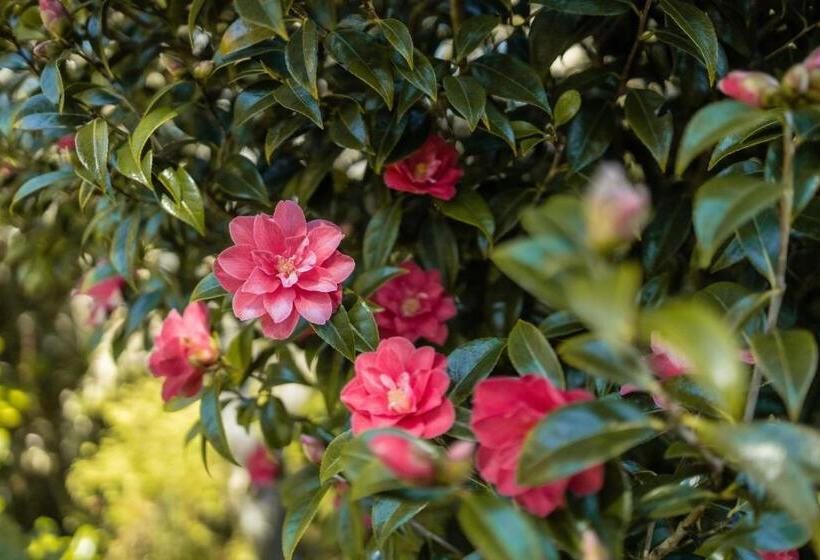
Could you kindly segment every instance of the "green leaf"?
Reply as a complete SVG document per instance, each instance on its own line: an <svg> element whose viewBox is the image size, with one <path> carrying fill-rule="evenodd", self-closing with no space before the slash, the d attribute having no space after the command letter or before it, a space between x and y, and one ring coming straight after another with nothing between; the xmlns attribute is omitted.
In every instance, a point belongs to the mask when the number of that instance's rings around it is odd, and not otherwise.
<svg viewBox="0 0 820 560"><path fill-rule="evenodd" d="M131 152L135 160L138 161L142 158L142 152L151 135L161 126L177 116L177 111L169 107L159 107L146 115L142 118L131 136L130 143Z"/></svg>
<svg viewBox="0 0 820 560"><path fill-rule="evenodd" d="M307 122L303 115L299 114L294 114L289 118L277 121L267 133L265 141L265 156L267 161L270 162L273 155L280 146L300 130Z"/></svg>
<svg viewBox="0 0 820 560"><path fill-rule="evenodd" d="M414 67L414 49L411 35L405 24L398 20L391 18L381 19L376 21L379 28L386 39L407 62L411 69Z"/></svg>
<svg viewBox="0 0 820 560"><path fill-rule="evenodd" d="M287 411L282 401L277 396L271 396L260 412L260 427L264 438L268 446L272 449L280 449L286 446L291 442L293 433L293 421Z"/></svg>
<svg viewBox="0 0 820 560"><path fill-rule="evenodd" d="M759 334L751 339L751 349L755 358L755 363L761 369L785 403L791 420L797 423L805 399L816 373L818 358L817 342L811 332L806 330L776 330L767 334Z"/></svg>
<svg viewBox="0 0 820 560"><path fill-rule="evenodd" d="M566 152L573 171L580 171L603 156L611 143L615 130L615 125L613 121L611 108L607 105L593 104L585 104L574 119L570 122L567 132L567 141Z"/></svg>
<svg viewBox="0 0 820 560"><path fill-rule="evenodd" d="M205 0L193 0L191 3L188 14L187 21L188 33L189 41L193 48L194 44L194 32L196 28L196 21L201 10L205 3Z"/></svg>
<svg viewBox="0 0 820 560"><path fill-rule="evenodd" d="M131 279L133 275L133 271L135 263L139 240L139 232L140 220L138 215L132 214L120 222L114 234L110 250L110 262L117 272L126 279Z"/></svg>
<svg viewBox="0 0 820 560"><path fill-rule="evenodd" d="M95 179L97 185L105 190L106 184L108 155L109 151L109 135L108 126L105 120L97 118L79 129L76 135L76 151L79 161L91 174Z"/></svg>
<svg viewBox="0 0 820 560"><path fill-rule="evenodd" d="M455 53L455 62L459 63L478 47L500 22L498 16L486 15L479 15L467 19L460 25L454 39Z"/></svg>
<svg viewBox="0 0 820 560"><path fill-rule="evenodd" d="M481 338L469 342L452 351L448 357L447 365L448 373L451 379L450 399L457 405L468 398L476 384L491 373L499 359L505 345L504 340L496 338Z"/></svg>
<svg viewBox="0 0 820 560"><path fill-rule="evenodd" d="M362 352L375 350L379 342L379 331L370 304L365 300L359 297L348 313L356 340L356 349Z"/></svg>
<svg viewBox="0 0 820 560"><path fill-rule="evenodd" d="M359 275L355 280L353 284L353 291L363 297L367 297L376 291L382 285L390 280L407 272L405 268L394 266L385 266L366 271Z"/></svg>
<svg viewBox="0 0 820 560"><path fill-rule="evenodd" d="M489 132L505 141L515 155L517 152L516 139L514 131L509 120L504 113L499 110L492 101L485 104L485 111L487 128Z"/></svg>
<svg viewBox="0 0 820 560"><path fill-rule="evenodd" d="M249 89L242 92L238 95L234 104L233 123L233 127L238 127L244 124L276 103L273 92L267 89Z"/></svg>
<svg viewBox="0 0 820 560"><path fill-rule="evenodd" d="M820 434L814 429L779 421L757 422L746 424L713 423L702 420L691 420L700 441L712 448L735 468L749 476L753 482L763 487L773 500L777 503L805 528L814 534L820 533L820 508L817 501L814 485L820 478Z"/></svg>
<svg viewBox="0 0 820 560"><path fill-rule="evenodd" d="M292 560L297 546L316 514L323 498L330 487L329 483L322 486L297 500L287 509L284 520L282 532L282 546L285 560Z"/></svg>
<svg viewBox="0 0 820 560"><path fill-rule="evenodd" d="M737 231L736 238L742 248L745 255L759 273L769 281L770 286L776 286L776 267L779 251L779 220L775 209L767 209L754 217L744 226Z"/></svg>
<svg viewBox="0 0 820 560"><path fill-rule="evenodd" d="M485 114L486 94L485 90L477 80L468 76L444 76L443 83L444 89L450 104L467 122L471 132L475 130L478 123Z"/></svg>
<svg viewBox="0 0 820 560"><path fill-rule="evenodd" d="M601 464L620 455L635 446L653 437L655 433L648 416L639 409L621 400L611 398L571 404L552 411L531 430L525 440L518 465L517 476L520 485L538 486L566 478L593 466Z"/></svg>
<svg viewBox="0 0 820 560"><path fill-rule="evenodd" d="M235 0L234 3L237 13L245 20L253 24L273 30L278 35L286 39L287 35L284 19L284 12L281 0Z"/></svg>
<svg viewBox="0 0 820 560"><path fill-rule="evenodd" d="M494 217L483 197L475 191L465 189L460 191L454 200L447 201L436 201L436 204L443 214L451 218L466 224L474 226L482 232L488 241L492 242L495 225Z"/></svg>
<svg viewBox="0 0 820 560"><path fill-rule="evenodd" d="M216 181L224 192L236 199L253 201L265 206L271 205L264 182L254 163L240 154L236 154L223 164L221 169L217 172Z"/></svg>
<svg viewBox="0 0 820 560"><path fill-rule="evenodd" d="M384 542L392 533L405 524L427 507L427 503L406 502L398 499L386 497L378 497L374 499L371 515L374 536L380 547Z"/></svg>
<svg viewBox="0 0 820 560"><path fill-rule="evenodd" d="M487 494L466 494L463 499L457 515L459 524L467 537L486 560L544 560L543 542L526 516L514 507L509 501Z"/></svg>
<svg viewBox="0 0 820 560"><path fill-rule="evenodd" d="M437 81L435 71L432 65L425 55L415 48L414 53L414 62L412 68L407 65L405 60L396 54L394 56L394 66L400 76L416 88L435 101L437 98Z"/></svg>
<svg viewBox="0 0 820 560"><path fill-rule="evenodd" d="M240 50L258 43L264 40L271 38L272 34L270 30L264 27L252 24L242 19L237 19L229 26L222 37L219 45L217 54L224 58Z"/></svg>
<svg viewBox="0 0 820 560"><path fill-rule="evenodd" d="M557 11L583 15L600 15L605 16L618 15L626 12L630 10L631 4L626 0L535 0L533 3L542 5L549 9Z"/></svg>
<svg viewBox="0 0 820 560"><path fill-rule="evenodd" d="M384 101L390 110L393 104L394 88L392 72L381 53L373 43L373 39L363 32L347 30L330 32L326 40L326 46L331 55L338 61L341 66L371 87Z"/></svg>
<svg viewBox="0 0 820 560"><path fill-rule="evenodd" d="M434 268L440 270L444 284L451 287L455 284L459 271L459 247L453 232L446 220L434 217L426 223L422 231L420 244L422 249L420 253L426 268Z"/></svg>
<svg viewBox="0 0 820 560"><path fill-rule="evenodd" d="M225 295L228 293L221 286L213 273L209 273L197 283L190 295L189 301L191 302L208 300L217 298Z"/></svg>
<svg viewBox="0 0 820 560"><path fill-rule="evenodd" d="M516 370L520 375L535 374L548 378L556 387L565 388L565 382L563 369L560 364L552 347L546 338L536 326L523 320L518 320L509 335L507 351L511 362Z"/></svg>
<svg viewBox="0 0 820 560"><path fill-rule="evenodd" d="M141 162L135 158L130 148L130 144L124 143L116 152L115 164L117 169L122 175L147 187L148 189L153 191L153 185L151 179L151 174L153 159L153 151L149 149L146 153Z"/></svg>
<svg viewBox="0 0 820 560"><path fill-rule="evenodd" d="M665 102L664 97L651 90L643 90L631 89L627 95L625 105L625 115L630 126L641 141L650 151L662 170L665 172L673 137L673 118L670 112L658 117L658 111Z"/></svg>
<svg viewBox="0 0 820 560"><path fill-rule="evenodd" d="M25 181L15 193L11 205L12 208L22 200L46 188L53 186L59 186L68 182L74 179L74 173L70 170L59 170L39 175Z"/></svg>
<svg viewBox="0 0 820 560"><path fill-rule="evenodd" d="M341 147L364 151L370 151L369 144L369 136L366 124L362 116L362 109L355 103L343 103L337 113L337 117L331 121L329 132L330 137L332 141Z"/></svg>
<svg viewBox="0 0 820 560"><path fill-rule="evenodd" d="M638 291L640 287L642 270L636 264L628 263L613 267L603 267L597 270L595 274L581 275L565 282L565 293L570 310L592 330L605 339L618 342L628 342L634 334L637 309Z"/></svg>
<svg viewBox="0 0 820 560"><path fill-rule="evenodd" d="M233 457L228 443L225 430L223 424L219 399L219 392L215 386L211 386L206 389L202 396L200 406L200 422L202 434L216 451L223 457L234 464L238 464Z"/></svg>
<svg viewBox="0 0 820 560"><path fill-rule="evenodd" d="M696 194L693 212L693 222L699 249L699 265L703 268L708 266L720 246L737 230L759 213L777 201L780 197L783 186L765 181L748 175L728 175L713 178L699 188Z"/></svg>
<svg viewBox="0 0 820 560"><path fill-rule="evenodd" d="M322 461L320 467L319 478L322 484L328 481L342 470L342 459L346 445L354 438L352 432L348 430L335 437L327 446L322 456Z"/></svg>
<svg viewBox="0 0 820 560"><path fill-rule="evenodd" d="M582 99L580 93L576 90L572 89L566 91L561 95L556 103L554 114L554 123L557 128L568 122L577 114L581 107L582 103Z"/></svg>
<svg viewBox="0 0 820 560"><path fill-rule="evenodd" d="M772 112L755 108L743 103L731 100L725 100L708 105L699 110L688 123L683 133L679 146L675 169L676 175L681 175L691 162L700 154L714 145L720 140L726 137L745 133L755 129L765 122L771 122Z"/></svg>
<svg viewBox="0 0 820 560"><path fill-rule="evenodd" d="M509 55L501 54L488 54L472 62L470 66L471 73L484 87L489 94L504 98L527 103L540 108L550 115L551 111L546 92L541 81L535 71L526 63L519 59Z"/></svg>
<svg viewBox="0 0 820 560"><path fill-rule="evenodd" d="M689 480L685 480L679 483L666 484L656 487L642 495L638 505L638 510L642 516L646 516L652 519L663 519L687 514L697 507L715 499L718 496L709 490L690 485Z"/></svg>
<svg viewBox="0 0 820 560"><path fill-rule="evenodd" d="M40 83L42 92L49 101L54 105L58 106L62 113L64 97L64 88L62 78L57 63L53 62L44 66L40 76Z"/></svg>
<svg viewBox="0 0 820 560"><path fill-rule="evenodd" d="M313 98L299 84L289 83L278 88L273 92L273 96L277 103L295 112L303 115L308 118L321 129L324 128L321 111L318 102Z"/></svg>
<svg viewBox="0 0 820 560"><path fill-rule="evenodd" d="M173 199L164 195L161 199L161 205L167 212L193 227L201 235L205 235L205 220L202 196L194 180L181 165L175 171L171 168L164 169L159 175L160 180L167 189L172 193Z"/></svg>
<svg viewBox="0 0 820 560"><path fill-rule="evenodd" d="M575 14L557 12L547 7L538 11L531 22L528 39L529 45L529 62L538 72L540 76L549 76L550 67L558 57L564 53L574 44L584 38L584 28L581 24L583 17Z"/></svg>
<svg viewBox="0 0 820 560"><path fill-rule="evenodd" d="M684 359L692 369L691 378L714 396L719 405L730 417L739 418L743 411L748 380L748 371L739 361L739 349L730 326L707 304L696 301L673 300L650 312L644 318L644 328L647 339L653 332L678 356Z"/></svg>
<svg viewBox="0 0 820 560"><path fill-rule="evenodd" d="M329 321L322 325L310 323L313 330L330 346L352 362L355 360L355 335L347 313L344 307L340 306L336 312Z"/></svg>
<svg viewBox="0 0 820 560"><path fill-rule="evenodd" d="M288 71L297 83L310 93L313 98L318 100L317 74L318 64L318 35L316 26L311 19L306 19L298 30L293 34L288 43L285 52L285 60Z"/></svg>
<svg viewBox="0 0 820 560"><path fill-rule="evenodd" d="M650 391L656 388L656 382L642 361L642 356L630 345L616 345L589 334L583 334L569 339L561 343L558 349L560 356L566 363L579 370L621 385L631 384Z"/></svg>
<svg viewBox="0 0 820 560"><path fill-rule="evenodd" d="M48 112L42 113L34 113L28 114L21 118L16 124L16 129L27 131L35 131L47 129L71 129L87 121L87 116L75 114Z"/></svg>
<svg viewBox="0 0 820 560"><path fill-rule="evenodd" d="M715 30L711 20L707 14L688 2L681 0L660 0L661 9L668 14L681 30L689 39L697 50L700 60L706 68L710 84L714 83L717 71L719 46Z"/></svg>
<svg viewBox="0 0 820 560"><path fill-rule="evenodd" d="M398 237L402 216L401 199L397 199L393 204L384 207L377 211L370 220L364 234L363 249L364 268L368 271L386 264Z"/></svg>

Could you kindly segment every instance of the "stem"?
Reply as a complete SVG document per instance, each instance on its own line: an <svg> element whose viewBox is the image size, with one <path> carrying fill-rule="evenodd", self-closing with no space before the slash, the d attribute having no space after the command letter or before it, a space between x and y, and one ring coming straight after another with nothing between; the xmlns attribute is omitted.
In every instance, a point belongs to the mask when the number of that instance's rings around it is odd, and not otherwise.
<svg viewBox="0 0 820 560"><path fill-rule="evenodd" d="M421 535L435 542L454 555L458 558L463 558L464 554L451 544L416 521L410 521L410 525Z"/></svg>
<svg viewBox="0 0 820 560"><path fill-rule="evenodd" d="M779 249L775 275L774 295L770 301L765 328L767 334L776 328L777 323L786 288L786 276L794 194L794 161L796 149L791 112L787 111L784 116L783 127L783 163L781 179L784 187L779 210ZM762 371L759 366L755 366L748 394L744 416L744 420L748 422L753 419L762 380Z"/></svg>
<svg viewBox="0 0 820 560"><path fill-rule="evenodd" d="M690 526L696 523L702 517L706 510L706 506L699 506L680 522L672 534L668 537L649 554L645 556L645 560L659 560L663 558L674 550L686 536Z"/></svg>
<svg viewBox="0 0 820 560"><path fill-rule="evenodd" d="M450 15L453 31L454 37L457 32L464 17L464 0L450 0Z"/></svg>
<svg viewBox="0 0 820 560"><path fill-rule="evenodd" d="M646 0L643 8L639 14L639 22L636 37L629 54L620 77L618 89L616 95L616 99L625 93L627 83L631 70L640 48L641 44L641 38L645 30L649 12L652 4L652 0Z"/></svg>

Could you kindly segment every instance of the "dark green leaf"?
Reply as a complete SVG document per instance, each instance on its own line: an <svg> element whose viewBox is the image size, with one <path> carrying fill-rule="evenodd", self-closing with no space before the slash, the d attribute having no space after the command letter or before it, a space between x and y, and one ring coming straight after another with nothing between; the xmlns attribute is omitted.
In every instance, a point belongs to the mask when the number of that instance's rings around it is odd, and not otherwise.
<svg viewBox="0 0 820 560"><path fill-rule="evenodd" d="M411 35L405 24L396 19L390 18L386 19L380 19L376 22L383 35L396 50L407 62L411 69L414 67L414 49Z"/></svg>
<svg viewBox="0 0 820 560"><path fill-rule="evenodd" d="M323 484L337 474L342 471L342 457L346 446L353 437L352 431L346 431L333 439L326 448L322 457L319 476L320 480Z"/></svg>
<svg viewBox="0 0 820 560"><path fill-rule="evenodd" d="M318 102L310 96L310 94L299 85L294 83L289 83L279 87L273 92L273 96L277 103L295 112L306 116L320 128L323 128L323 124L321 111Z"/></svg>
<svg viewBox="0 0 820 560"><path fill-rule="evenodd" d="M50 112L34 113L28 114L23 117L16 123L16 127L20 130L29 131L34 131L48 129L71 129L85 122L88 118L82 115Z"/></svg>
<svg viewBox="0 0 820 560"><path fill-rule="evenodd" d="M374 536L376 540L380 545L395 531L409 521L425 508L427 504L423 502L419 503L407 502L397 499L385 497L375 498L371 513Z"/></svg>
<svg viewBox="0 0 820 560"><path fill-rule="evenodd" d="M271 29L283 38L287 38L287 33L284 20L284 12L281 0L234 0L235 7L237 12L242 18L251 23L259 26Z"/></svg>
<svg viewBox="0 0 820 560"><path fill-rule="evenodd" d="M341 147L364 151L369 151L369 134L359 106L354 103L345 103L340 108L335 119L332 120L329 129L329 133L331 140Z"/></svg>
<svg viewBox="0 0 820 560"><path fill-rule="evenodd" d="M516 138L510 122L504 113L499 110L493 103L489 102L485 104L485 112L488 131L505 141L515 155L517 151Z"/></svg>
<svg viewBox="0 0 820 560"><path fill-rule="evenodd" d="M412 70L403 59L394 54L394 65L399 75L416 88L421 91L435 101L437 98L437 81L435 71L426 56L417 49L414 52L414 62Z"/></svg>
<svg viewBox="0 0 820 560"><path fill-rule="evenodd" d="M285 560L292 560L298 544L310 525L317 512L322 499L331 486L326 484L295 501L287 510L284 519L282 534L282 546Z"/></svg>
<svg viewBox="0 0 820 560"><path fill-rule="evenodd" d="M470 18L464 21L459 27L454 40L455 52L455 62L457 63L464 59L474 50L478 47L500 22L499 17L488 15L478 15Z"/></svg>
<svg viewBox="0 0 820 560"><path fill-rule="evenodd" d="M566 150L568 159L574 172L583 169L603 156L610 144L615 131L615 127L610 108L604 105L597 105L591 106L585 104L574 119L570 122L567 133L567 145Z"/></svg>
<svg viewBox="0 0 820 560"><path fill-rule="evenodd" d="M181 165L176 171L169 167L159 174L160 180L173 195L173 199L163 195L161 205L166 211L191 226L201 235L205 235L205 222L203 200L200 192L194 180Z"/></svg>
<svg viewBox="0 0 820 560"><path fill-rule="evenodd" d="M546 92L537 74L528 64L513 56L501 54L490 54L473 61L470 66L472 75L481 83L489 94L504 98L531 104L542 109L549 114L551 110Z"/></svg>
<svg viewBox="0 0 820 560"><path fill-rule="evenodd" d="M23 199L51 186L60 186L75 178L73 172L69 170L59 170L39 175L34 177L24 182L16 192L11 204L12 208Z"/></svg>
<svg viewBox="0 0 820 560"><path fill-rule="evenodd" d="M618 347L594 336L589 334L582 334L562 342L558 349L561 358L570 365L582 371L602 378L620 385L625 385L629 384L649 390L655 389L656 385L653 377L642 362L641 355L631 346Z"/></svg>
<svg viewBox="0 0 820 560"><path fill-rule="evenodd" d="M223 457L232 463L237 464L232 455L227 439L221 415L221 408L218 391L216 387L212 386L206 389L202 396L200 406L200 422L202 434L216 451Z"/></svg>
<svg viewBox="0 0 820 560"><path fill-rule="evenodd" d="M271 396L260 412L260 425L263 436L268 446L273 449L279 449L285 447L291 442L293 422L284 405L280 399L275 396Z"/></svg>
<svg viewBox="0 0 820 560"><path fill-rule="evenodd" d="M366 300L358 298L355 304L350 309L348 313L349 317L356 339L356 349L363 352L375 350L379 342L379 331L373 315L373 310Z"/></svg>
<svg viewBox="0 0 820 560"><path fill-rule="evenodd" d="M650 151L662 170L665 172L673 137L673 120L671 112L658 117L659 110L666 100L662 96L650 90L643 90L631 89L627 95L625 105L625 112L628 123L637 136Z"/></svg>
<svg viewBox="0 0 820 560"><path fill-rule="evenodd" d="M373 43L371 38L363 32L348 30L346 31L334 31L329 34L326 41L327 48L330 53L339 63L344 68L371 87L384 101L388 108L392 108L394 92L393 78L392 73L382 54Z"/></svg>
<svg viewBox="0 0 820 560"><path fill-rule="evenodd" d="M459 404L469 396L477 383L488 376L494 368L506 344L502 339L494 338L483 338L471 341L454 350L448 357L447 367L451 382L450 397L454 404Z"/></svg>
<svg viewBox="0 0 820 560"><path fill-rule="evenodd" d="M466 494L458 511L459 524L469 540L487 560L544 560L544 555L542 541L527 517L516 509L509 501L487 494Z"/></svg>
<svg viewBox="0 0 820 560"><path fill-rule="evenodd" d="M549 9L557 11L583 15L601 15L605 16L618 15L629 11L630 7L630 3L625 0L535 0L534 3L542 5Z"/></svg>
<svg viewBox="0 0 820 560"><path fill-rule="evenodd" d="M79 129L76 135L76 152L80 162L95 179L98 186L105 188L106 183L109 143L108 126L105 120L98 118Z"/></svg>
<svg viewBox="0 0 820 560"><path fill-rule="evenodd" d="M238 127L246 123L251 119L276 103L273 92L267 89L249 89L242 92L238 95L234 104L233 126Z"/></svg>
<svg viewBox="0 0 820 560"><path fill-rule="evenodd" d="M364 266L367 271L385 265L397 240L402 217L401 199L397 199L392 205L381 208L371 219L365 231L363 245Z"/></svg>
<svg viewBox="0 0 820 560"><path fill-rule="evenodd" d="M316 26L311 19L306 19L298 30L294 32L287 45L285 52L285 61L290 74L298 84L308 92L313 98L318 100L317 76L318 62L318 35Z"/></svg>
<svg viewBox="0 0 820 560"><path fill-rule="evenodd" d="M460 191L454 200L447 201L437 201L436 204L442 212L447 216L458 221L471 225L479 229L491 243L495 229L495 222L492 213L483 197L475 191L465 190Z"/></svg>
<svg viewBox="0 0 820 560"><path fill-rule="evenodd" d="M122 220L115 231L110 250L110 262L117 272L126 279L132 279L134 269L139 240L138 236L139 232L140 220L138 215L134 214Z"/></svg>
<svg viewBox="0 0 820 560"><path fill-rule="evenodd" d="M289 118L277 121L267 133L265 141L265 154L266 160L270 162L273 155L279 147L289 139L304 126L307 124L307 120L300 114L294 114Z"/></svg>
<svg viewBox="0 0 820 560"><path fill-rule="evenodd" d="M690 3L682 0L660 0L660 6L666 12L689 39L697 50L700 60L706 68L710 83L714 83L718 65L719 47L715 29L708 15Z"/></svg>
<svg viewBox="0 0 820 560"><path fill-rule="evenodd" d="M406 273L406 269L395 266L385 266L364 272L357 277L353 284L353 290L362 297L366 297L370 295L378 289L382 285L391 279Z"/></svg>
<svg viewBox="0 0 820 560"><path fill-rule="evenodd" d="M509 335L507 351L511 362L516 370L520 375L535 374L547 377L557 387L564 388L565 384L563 369L560 364L552 347L546 338L534 325L520 319L515 325Z"/></svg>
<svg viewBox="0 0 820 560"><path fill-rule="evenodd" d="M450 104L467 122L472 132L475 128L485 114L486 94L485 90L476 79L466 76L446 76L443 80L444 89Z"/></svg>
<svg viewBox="0 0 820 560"><path fill-rule="evenodd" d="M818 358L817 342L811 332L806 330L790 330L784 331L776 330L766 334L759 334L751 339L751 349L755 358L755 363L761 369L785 403L792 421L797 422L805 399L816 373Z"/></svg>
<svg viewBox="0 0 820 560"><path fill-rule="evenodd" d="M190 296L189 301L192 302L212 299L226 295L228 293L221 286L213 273L210 273L200 280L194 288Z"/></svg>
<svg viewBox="0 0 820 560"><path fill-rule="evenodd" d="M270 30L264 27L252 24L242 19L237 19L228 27L221 39L218 49L218 54L224 58L240 50L258 43L266 39L271 38L272 34Z"/></svg>
<svg viewBox="0 0 820 560"><path fill-rule="evenodd" d="M351 361L355 361L355 335L347 313L344 307L340 306L332 318L323 325L315 324L310 324L314 331L329 345L344 356Z"/></svg>

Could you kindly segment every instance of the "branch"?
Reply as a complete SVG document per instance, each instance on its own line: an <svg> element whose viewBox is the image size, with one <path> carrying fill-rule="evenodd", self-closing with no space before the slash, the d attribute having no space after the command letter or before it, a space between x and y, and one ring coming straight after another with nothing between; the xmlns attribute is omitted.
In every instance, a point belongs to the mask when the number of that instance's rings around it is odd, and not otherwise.
<svg viewBox="0 0 820 560"><path fill-rule="evenodd" d="M616 99L625 93L627 83L631 70L640 48L641 44L641 38L645 30L649 12L652 4L652 0L646 0L643 8L639 14L639 21L637 34L620 77L619 84L616 95Z"/></svg>
<svg viewBox="0 0 820 560"><path fill-rule="evenodd" d="M645 560L660 560L675 550L682 540L686 537L689 527L698 522L706 510L706 506L699 506L680 522L672 534L668 537L649 554L645 556Z"/></svg>

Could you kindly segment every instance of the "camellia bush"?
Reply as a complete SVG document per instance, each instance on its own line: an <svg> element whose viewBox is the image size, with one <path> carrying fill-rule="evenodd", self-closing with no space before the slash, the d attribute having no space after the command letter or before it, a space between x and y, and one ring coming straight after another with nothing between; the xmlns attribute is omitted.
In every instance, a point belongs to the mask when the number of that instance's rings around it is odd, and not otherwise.
<svg viewBox="0 0 820 560"><path fill-rule="evenodd" d="M17 280L25 286L35 258L48 268L30 281L71 283L94 302L88 321L101 328L114 307L128 307L113 344L143 339L150 353L145 372L161 378L167 413L192 405L200 412L186 439L201 446L204 467L218 455L247 467L254 482L276 486L285 512L273 557L555 559L685 558L794 559L820 554L820 391L814 380L818 362L820 215L820 5L806 0L300 0L6 0L0 4L0 202L4 222L31 243L15 257ZM228 434L236 424L259 440L250 453L233 449ZM67 223L45 242L25 236L63 215ZM316 398L316 407L293 407L294 384ZM32 352L22 336L7 341L10 357ZM9 391L25 379L2 369Z"/></svg>

